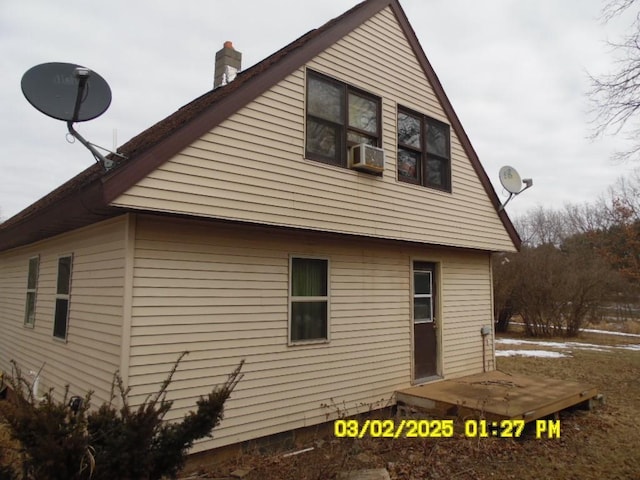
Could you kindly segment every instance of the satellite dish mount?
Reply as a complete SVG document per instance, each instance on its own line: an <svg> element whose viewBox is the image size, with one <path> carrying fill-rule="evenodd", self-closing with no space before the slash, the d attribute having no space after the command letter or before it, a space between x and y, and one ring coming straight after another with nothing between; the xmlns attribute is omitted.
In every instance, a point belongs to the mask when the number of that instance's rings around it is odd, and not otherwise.
<svg viewBox="0 0 640 480"><path fill-rule="evenodd" d="M500 206L499 211L503 210L512 198L522 193L533 185L533 179L530 178L522 179L516 170L510 166L505 166L500 169L499 174L500 181L502 185L509 193L508 199L502 204Z"/></svg>
<svg viewBox="0 0 640 480"><path fill-rule="evenodd" d="M68 63L46 63L32 67L22 77L21 85L23 93L29 102L38 110L46 115L59 120L65 121L70 135L79 140L93 155L97 162L101 164L106 171L112 168L115 162L104 157L97 149L98 148L121 158L126 158L120 154L105 149L89 142L73 128L73 123L91 120L103 114L108 108L111 102L111 92L109 86L101 76L85 67Z"/></svg>

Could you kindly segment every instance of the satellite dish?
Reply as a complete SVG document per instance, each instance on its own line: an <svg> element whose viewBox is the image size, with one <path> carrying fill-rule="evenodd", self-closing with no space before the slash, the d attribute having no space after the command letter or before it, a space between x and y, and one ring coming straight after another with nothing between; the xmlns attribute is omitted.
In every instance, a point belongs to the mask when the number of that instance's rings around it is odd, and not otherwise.
<svg viewBox="0 0 640 480"><path fill-rule="evenodd" d="M500 169L499 174L499 178L502 185L509 193L514 194L519 193L522 189L522 181L520 176L516 170L512 167L508 166L505 166Z"/></svg>
<svg viewBox="0 0 640 480"><path fill-rule="evenodd" d="M509 193L509 198L499 207L502 211L512 198L525 191L533 185L533 180L530 178L522 179L516 170L510 166L504 166L499 171L499 178L502 185ZM525 187L521 188L524 182Z"/></svg>
<svg viewBox="0 0 640 480"><path fill-rule="evenodd" d="M59 120L66 121L69 133L83 144L92 154L98 163L102 163L103 168L110 169L114 164L113 160L105 158L96 148L97 146L84 139L73 127L73 123L91 120L103 114L111 104L111 91L106 81L98 74L84 67L75 64L67 63L51 62L38 65L31 68L23 76L21 82L22 92L31 105L46 115ZM121 158L125 158L119 153L109 152Z"/></svg>
<svg viewBox="0 0 640 480"><path fill-rule="evenodd" d="M100 75L76 64L54 62L41 64L31 68L23 75L21 83L22 92L32 106L44 114L59 120L70 122L81 122L91 120L103 114L108 108L111 102L111 91L105 80Z"/></svg>

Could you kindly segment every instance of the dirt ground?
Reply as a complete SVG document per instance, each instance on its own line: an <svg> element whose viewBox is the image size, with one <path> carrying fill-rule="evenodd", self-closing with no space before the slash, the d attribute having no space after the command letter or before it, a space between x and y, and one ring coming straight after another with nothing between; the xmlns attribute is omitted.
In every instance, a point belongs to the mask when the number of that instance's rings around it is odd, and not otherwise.
<svg viewBox="0 0 640 480"><path fill-rule="evenodd" d="M606 398L606 404L591 411L580 410L566 411L560 413L561 431L560 438L537 440L531 431L517 439L491 438L467 438L458 433L454 438L438 439L342 439L326 436L298 445L297 449L314 448L310 451L285 458L282 451L268 454L244 454L205 473L208 478L225 477L237 469L252 469L247 479L272 480L314 480L335 479L339 472L368 468L387 468L392 479L518 479L541 478L576 479L640 479L640 351L598 351L574 349L568 358L498 357L497 368L506 372L580 381L598 386ZM584 342L608 344L640 343L638 338L613 337L584 333ZM458 423L456 433L463 429Z"/></svg>

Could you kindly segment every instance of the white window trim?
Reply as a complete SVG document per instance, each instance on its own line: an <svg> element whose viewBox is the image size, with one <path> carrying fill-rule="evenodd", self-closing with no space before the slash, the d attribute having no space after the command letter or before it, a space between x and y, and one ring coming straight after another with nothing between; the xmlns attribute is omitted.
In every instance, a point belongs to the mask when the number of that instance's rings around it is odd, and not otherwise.
<svg viewBox="0 0 640 480"><path fill-rule="evenodd" d="M434 299L433 292L426 294L415 294L415 283L412 287L413 295L413 306L412 310L414 313L414 323L418 324L427 323L435 323L434 312ZM430 319L415 319L415 299L419 299L421 298L428 298L431 300L430 307ZM434 269L413 269L413 275L415 279L415 273L428 273L430 278L431 287L433 288L435 277L434 273Z"/></svg>
<svg viewBox="0 0 640 480"><path fill-rule="evenodd" d="M74 258L73 254L66 254L58 256L56 263L56 289L54 305L54 312L52 338L56 341L66 343L68 338L69 318L71 301L70 303L71 293L71 288L73 273ZM59 294L57 291L57 286L59 274L59 261L64 258L70 258L69 284L68 289L69 293L65 294ZM55 336L55 313L57 305L57 300L63 300L67 300L67 308L65 322L65 332L64 337Z"/></svg>
<svg viewBox="0 0 640 480"><path fill-rule="evenodd" d="M37 294L38 284L40 269L40 256L36 255L29 258L28 262L27 281L27 285L25 303L25 312L23 326L27 328L35 328L35 322L37 299ZM35 288L29 288L30 268L32 259L37 259L37 263L35 277ZM29 317L28 304L29 306L28 299L30 293L32 293L34 297L33 308L32 314L33 320L30 322L28 322Z"/></svg>
<svg viewBox="0 0 640 480"><path fill-rule="evenodd" d="M287 287L288 295L287 321L288 341L288 346L318 345L330 343L331 335L331 260L327 257L304 254L290 254L288 261L288 283ZM326 301L327 303L327 339L292 340L292 326L291 322L292 308L292 303L296 301ZM292 295L292 278L293 258L302 258L318 260L323 260L327 262L327 296L310 296L298 297Z"/></svg>

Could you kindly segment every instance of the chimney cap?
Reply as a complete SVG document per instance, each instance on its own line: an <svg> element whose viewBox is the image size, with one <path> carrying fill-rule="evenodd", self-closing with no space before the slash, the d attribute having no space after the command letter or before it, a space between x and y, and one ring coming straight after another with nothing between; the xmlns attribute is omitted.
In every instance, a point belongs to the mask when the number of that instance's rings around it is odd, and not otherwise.
<svg viewBox="0 0 640 480"><path fill-rule="evenodd" d="M223 45L224 48L227 48L234 49L233 44L231 41L225 41Z"/></svg>

